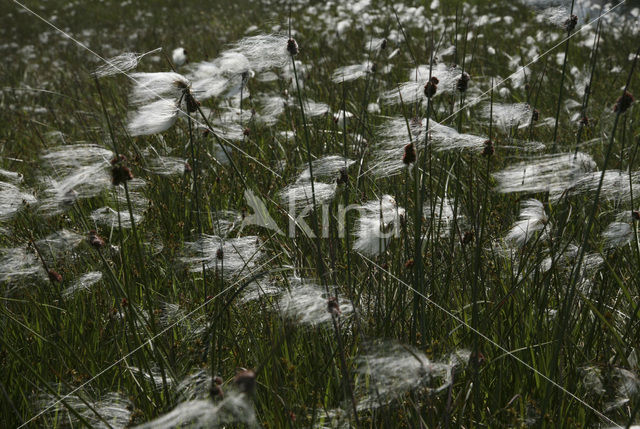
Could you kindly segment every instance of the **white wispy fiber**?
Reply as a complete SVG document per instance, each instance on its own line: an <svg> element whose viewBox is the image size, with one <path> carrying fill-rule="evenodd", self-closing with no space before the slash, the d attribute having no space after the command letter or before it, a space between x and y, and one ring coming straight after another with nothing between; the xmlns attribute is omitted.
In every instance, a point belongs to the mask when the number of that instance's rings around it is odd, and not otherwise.
<svg viewBox="0 0 640 429"><path fill-rule="evenodd" d="M161 371L158 367L153 367L148 371L142 368L139 368L135 366L127 366L126 368L136 379L141 378L155 387L156 391L162 389L164 385L170 386L174 384L172 379L165 373L164 378Z"/></svg>
<svg viewBox="0 0 640 429"><path fill-rule="evenodd" d="M154 134L165 131L173 125L179 114L181 104L186 104L186 95L190 90L191 84L189 80L180 74L173 72L158 72L156 73L134 73L132 76L135 82L129 98L132 105L137 107L137 111L130 114L126 130L133 136Z"/></svg>
<svg viewBox="0 0 640 429"><path fill-rule="evenodd" d="M27 204L35 204L37 201L35 197L29 193L21 191L16 185L4 182L0 182L0 221L8 220L12 217L22 208Z"/></svg>
<svg viewBox="0 0 640 429"><path fill-rule="evenodd" d="M282 288L276 284L276 282L270 279L259 279L252 282L244 289L243 294L239 300L240 303L246 303L260 299L264 297L278 294L282 292Z"/></svg>
<svg viewBox="0 0 640 429"><path fill-rule="evenodd" d="M95 223L104 227L116 229L120 227L130 229L132 225L130 213L126 210L117 211L110 207L104 206L91 212L90 217ZM133 213L133 218L136 224L138 224L143 220L143 216L139 214Z"/></svg>
<svg viewBox="0 0 640 429"><path fill-rule="evenodd" d="M621 407L630 402L631 398L636 397L640 392L640 378L634 372L621 368L614 368L611 377L615 385L616 398L613 401L606 403L604 411L607 412Z"/></svg>
<svg viewBox="0 0 640 429"><path fill-rule="evenodd" d="M506 241L516 247L523 247L537 232L544 231L545 235L548 233L550 227L548 224L548 218L545 211L544 206L539 200L534 199L530 199L522 202L519 220L513 226L505 238Z"/></svg>
<svg viewBox="0 0 640 429"><path fill-rule="evenodd" d="M243 88L251 74L250 65L247 58L242 54L235 52L223 52L221 56L210 62L202 62L193 64L189 69L188 78L192 83L192 91L197 95L198 99L203 100L208 98L222 96L229 97L239 92L240 88Z"/></svg>
<svg viewBox="0 0 640 429"><path fill-rule="evenodd" d="M213 218L213 228L215 232L215 235L222 237L226 237L235 227L242 224L243 218L242 214L238 212L230 210L222 210L214 213Z"/></svg>
<svg viewBox="0 0 640 429"><path fill-rule="evenodd" d="M242 54L248 61L252 70L257 72L268 69L275 68L282 68L289 64L291 60L291 56L287 49L288 37L283 35L273 34L260 34L254 36L246 37L235 43L232 47L230 51Z"/></svg>
<svg viewBox="0 0 640 429"><path fill-rule="evenodd" d="M408 120L402 117L394 117L381 125L376 129L379 141L376 143L371 170L374 175L378 177L385 177L398 174L408 167L403 161L404 154L406 145L413 142L417 153L424 148L424 139L422 136L425 126L425 120L421 118L416 118Z"/></svg>
<svg viewBox="0 0 640 429"><path fill-rule="evenodd" d="M185 88L189 88L191 84L188 79L180 74L173 72L156 72L154 73L135 73L131 75L135 82L129 97L130 102L135 105L140 105L152 102L161 99L168 99L178 102L183 96Z"/></svg>
<svg viewBox="0 0 640 429"><path fill-rule="evenodd" d="M62 293L63 297L68 298L78 293L79 292L87 290L102 280L102 273L98 271L93 271L83 275L73 282L73 284L67 288Z"/></svg>
<svg viewBox="0 0 640 429"><path fill-rule="evenodd" d="M71 407L95 428L109 428L118 429L128 427L132 415L133 405L124 395L115 392L111 392L96 400L92 399L86 395L82 398L75 394L65 396L65 402ZM36 405L41 409L48 409L44 414L50 420L51 427L57 427L56 421L63 426L70 425L71 427L83 425L78 418L65 407L62 403L58 401L57 396L47 394L41 396ZM85 402L86 401L91 407L90 409ZM101 416L97 416L93 409Z"/></svg>
<svg viewBox="0 0 640 429"><path fill-rule="evenodd" d="M367 62L340 67L335 70L332 76L332 81L335 83L339 83L353 81L365 76L371 72L371 65L367 60Z"/></svg>
<svg viewBox="0 0 640 429"><path fill-rule="evenodd" d="M592 395L601 395L606 392L602 380L602 372L600 368L596 366L587 366L580 369L582 377L582 383L588 393Z"/></svg>
<svg viewBox="0 0 640 429"><path fill-rule="evenodd" d="M155 150L147 150L144 152L145 166L146 170L151 173L163 176L181 175L184 174L187 162L185 159L177 157L159 155Z"/></svg>
<svg viewBox="0 0 640 429"><path fill-rule="evenodd" d="M615 200L618 202L630 202L632 194L632 189L640 187L640 173L636 172L630 174L626 172L618 170L605 170L603 179L603 171L596 171L588 173L579 178L567 191L567 195L592 195L597 190L602 179L601 197L606 200Z"/></svg>
<svg viewBox="0 0 640 429"><path fill-rule="evenodd" d="M276 123L279 117L284 113L285 109L292 107L290 98L277 95L263 95L257 98L261 113L260 118L262 122L268 125L272 125Z"/></svg>
<svg viewBox="0 0 640 429"><path fill-rule="evenodd" d="M493 174L494 179L498 182L495 190L501 193L524 192L550 192L558 196L586 173L595 169L596 165L592 158L587 154L579 152L575 155L571 153L564 153L540 156L526 162L519 163Z"/></svg>
<svg viewBox="0 0 640 429"><path fill-rule="evenodd" d="M303 100L305 116L311 118L323 115L329 113L330 109L328 105L324 103L315 101L309 98ZM294 104L292 107L299 108L299 104ZM342 123L340 117L338 117L339 123ZM341 112L338 114L342 114L342 110ZM348 111L347 114L351 114Z"/></svg>
<svg viewBox="0 0 640 429"><path fill-rule="evenodd" d="M4 178L7 182L14 184L18 184L22 182L23 178L22 174L15 172L10 171L0 168L0 177Z"/></svg>
<svg viewBox="0 0 640 429"><path fill-rule="evenodd" d="M456 65L449 66L444 63L438 63L433 65L430 76L438 78L436 97L438 93L450 93L456 91L458 79L462 76L462 68ZM419 65L409 71L408 78L411 80L422 82L423 88L429 78L429 65ZM446 54L443 50L442 52Z"/></svg>
<svg viewBox="0 0 640 429"><path fill-rule="evenodd" d="M316 284L306 281L302 281L298 284L292 286L290 290L283 293L278 302L278 305L284 316L295 321L300 324L307 325L317 325L326 323L331 321L333 316L328 307L328 301L332 296L327 294L324 288ZM353 307L350 301L341 298L338 303L342 318L353 312ZM329 291L333 291L334 286L328 286Z"/></svg>
<svg viewBox="0 0 640 429"><path fill-rule="evenodd" d="M218 236L203 234L196 242L185 242L184 255L180 260L184 263L188 265L191 272L200 272L204 263L205 269L214 269L223 270L225 276L239 275L241 274L250 275L252 270L257 266L257 262L261 258L262 253L259 249L261 245L260 239L256 236L248 236L228 239L224 240Z"/></svg>
<svg viewBox="0 0 640 429"><path fill-rule="evenodd" d="M389 195L383 195L381 199L369 201L359 208L360 212L360 216L356 222L355 231L356 240L353 245L353 250L369 256L376 256L385 251L391 239L399 234L400 222L405 215L405 209L398 206L394 198Z"/></svg>
<svg viewBox="0 0 640 429"><path fill-rule="evenodd" d="M547 22L555 26L562 27L566 24L565 23L570 16L570 11L567 7L563 6L553 6L540 11L536 11L536 21L542 23Z"/></svg>
<svg viewBox="0 0 640 429"><path fill-rule="evenodd" d="M464 149L471 149L478 152L482 151L484 148L484 143L487 139L484 137L467 134L462 134L450 127L438 123L434 121L429 121L429 143L433 146L435 150L440 151Z"/></svg>
<svg viewBox="0 0 640 429"><path fill-rule="evenodd" d="M111 186L112 180L110 173L110 161L113 157L113 152L94 144L77 144L61 146L46 152L41 156L44 163L45 174L40 177L45 188L43 196L40 200L39 211L47 215L59 214L74 203L77 199L94 197Z"/></svg>
<svg viewBox="0 0 640 429"><path fill-rule="evenodd" d="M146 55L160 51L161 47L156 49L142 54L134 53L124 53L106 60L104 64L99 67L94 71L94 75L99 78L127 72L137 67L141 59Z"/></svg>
<svg viewBox="0 0 640 429"><path fill-rule="evenodd" d="M614 248L622 247L630 243L634 239L635 235L634 228L630 222L616 221L609 224L606 229L602 234L605 244L605 248L609 249Z"/></svg>
<svg viewBox="0 0 640 429"><path fill-rule="evenodd" d="M311 181L300 181L286 187L280 192L280 196L283 202L289 206L297 209L306 208L313 209L314 195L316 206L319 206L331 202L335 196L337 185L335 182L330 184L322 183L317 181L313 182L313 193Z"/></svg>
<svg viewBox="0 0 640 429"><path fill-rule="evenodd" d="M131 113L127 125L127 130L131 136L149 135L164 132L173 126L179 115L179 106L176 101L168 99L164 99L155 101L149 104L142 106L135 111Z"/></svg>
<svg viewBox="0 0 640 429"><path fill-rule="evenodd" d="M244 38L232 45L230 49L222 52L219 57L211 61L198 63L191 66L188 76L193 83L193 90L199 99L203 99L222 96L228 98L238 95L242 88L244 96L248 95L245 86L249 78L253 77L256 73L275 68L283 68L291 61L291 57L287 50L287 36L261 34Z"/></svg>
<svg viewBox="0 0 640 429"><path fill-rule="evenodd" d="M172 52L172 62L178 67L183 65L187 62L187 58L186 51L183 47L177 47L179 48L175 48Z"/></svg>
<svg viewBox="0 0 640 429"><path fill-rule="evenodd" d="M250 426L256 425L256 420L254 408L245 394L232 391L225 395L224 399L216 403L209 399L196 399L183 402L177 405L172 411L144 424L135 427L138 429L159 429L183 427L196 428L213 428L236 424L244 424Z"/></svg>
<svg viewBox="0 0 640 429"><path fill-rule="evenodd" d="M424 89L425 85L429 79L429 65L421 65L409 71L409 81L400 84L399 87L385 92L381 97L384 103L389 104L396 104L403 103L408 104L417 102L424 98ZM433 65L431 76L438 79L437 89L434 98L441 94L455 92L458 79L462 76L462 69L456 66L450 67L442 63Z"/></svg>
<svg viewBox="0 0 640 429"><path fill-rule="evenodd" d="M448 388L452 381L452 371L455 367L466 365L470 355L468 351L462 350L450 355L446 362L432 362L420 351L412 347L390 342L383 342L370 347L369 351L357 359L358 364L357 371L362 377L366 377L366 383L363 379L357 386L356 396L362 396L357 406L358 410L374 409L386 404L404 394L415 389L421 388L430 393L438 393Z"/></svg>
<svg viewBox="0 0 640 429"><path fill-rule="evenodd" d="M324 180L335 181L337 178L341 170L347 168L356 162L338 155L329 155L313 161L312 162L313 175L315 180ZM297 181L310 181L310 169L306 166L299 176Z"/></svg>
<svg viewBox="0 0 640 429"><path fill-rule="evenodd" d="M184 377L178 384L176 389L181 399L188 401L196 399L204 399L209 397L211 387L213 382L210 369L200 369L195 372Z"/></svg>
<svg viewBox="0 0 640 429"><path fill-rule="evenodd" d="M47 262L52 263L57 259L63 256L70 256L74 248L78 246L81 242L85 240L85 236L69 230L63 229L62 230L55 232L40 240L36 241L37 248L41 255Z"/></svg>
<svg viewBox="0 0 640 429"><path fill-rule="evenodd" d="M442 238L448 237L454 224L454 205L455 201L447 197L443 198L438 197L433 208L433 214L430 202L423 205L423 211L425 218L429 219L433 218L435 233L438 236ZM459 221L464 217L460 212L460 207L458 207L458 211L456 214L455 219Z"/></svg>
<svg viewBox="0 0 640 429"><path fill-rule="evenodd" d="M508 130L516 126L520 128L528 126L531 123L533 112L531 108L528 104L524 103L507 104L493 103L493 105L489 104L485 104L482 110L482 114L486 121L488 121L492 118L494 125L505 130Z"/></svg>
<svg viewBox="0 0 640 429"><path fill-rule="evenodd" d="M188 312L178 304L174 303L163 303L161 307L161 312L159 316L159 320L162 326L180 330L179 336L186 340L193 339L204 333L206 329L206 320L204 320L202 316L194 317L188 317Z"/></svg>
<svg viewBox="0 0 640 429"><path fill-rule="evenodd" d="M33 250L29 250L25 247L18 247L16 248L4 248L0 249L0 282L8 284L13 280L26 278L37 275L41 277L46 274L44 270L41 262Z"/></svg>

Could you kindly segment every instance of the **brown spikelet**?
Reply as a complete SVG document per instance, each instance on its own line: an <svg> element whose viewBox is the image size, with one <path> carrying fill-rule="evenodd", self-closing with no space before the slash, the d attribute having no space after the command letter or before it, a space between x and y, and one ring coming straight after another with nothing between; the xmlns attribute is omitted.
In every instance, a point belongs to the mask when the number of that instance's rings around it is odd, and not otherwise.
<svg viewBox="0 0 640 429"><path fill-rule="evenodd" d="M415 162L417 158L417 156L415 148L413 143L410 143L405 146L402 160L405 165L409 165Z"/></svg>
<svg viewBox="0 0 640 429"><path fill-rule="evenodd" d="M92 229L89 233L88 238L89 244L93 247L97 249L102 249L105 245L105 241L98 235L97 231L93 230Z"/></svg>
<svg viewBox="0 0 640 429"><path fill-rule="evenodd" d="M618 112L621 114L625 112L631 105L635 100L633 96L629 91L625 91L623 95L622 95L616 100L616 104L614 106L614 112Z"/></svg>
<svg viewBox="0 0 640 429"><path fill-rule="evenodd" d="M112 183L115 187L126 182L133 179L133 175L130 169L125 165L127 161L126 157L121 154L111 159L112 170L111 168Z"/></svg>
<svg viewBox="0 0 640 429"><path fill-rule="evenodd" d="M439 79L434 76L432 76L430 80L425 84L424 89L424 93L427 98L431 98L436 94L437 90L437 86L439 82Z"/></svg>
<svg viewBox="0 0 640 429"><path fill-rule="evenodd" d="M296 56L299 52L299 48L297 43L294 38L290 38L287 43L287 50L291 56Z"/></svg>
<svg viewBox="0 0 640 429"><path fill-rule="evenodd" d="M533 122L537 122L539 119L539 110L537 109L533 109L532 114L532 120Z"/></svg>
<svg viewBox="0 0 640 429"><path fill-rule="evenodd" d="M339 176L336 180L336 183L339 185L348 183L348 176L346 168L342 168L340 171L340 175Z"/></svg>
<svg viewBox="0 0 640 429"><path fill-rule="evenodd" d="M567 32L571 32L576 28L578 20L577 16L572 14L564 23L564 26L567 31Z"/></svg>
<svg viewBox="0 0 640 429"><path fill-rule="evenodd" d="M484 147L482 153L483 156L492 156L495 152L494 143L490 140L486 140L484 143Z"/></svg>
<svg viewBox="0 0 640 429"><path fill-rule="evenodd" d="M458 79L456 87L459 92L465 92L468 88L468 84L470 79L470 75L466 72L463 72L460 78Z"/></svg>
<svg viewBox="0 0 640 429"><path fill-rule="evenodd" d="M62 282L62 276L56 271L52 269L49 269L48 272L48 276L51 282L58 283Z"/></svg>
<svg viewBox="0 0 640 429"><path fill-rule="evenodd" d="M475 238L475 235L473 231L469 231L465 232L462 238L461 243L463 245L467 245L473 242Z"/></svg>
<svg viewBox="0 0 640 429"><path fill-rule="evenodd" d="M340 311L339 303L337 297L330 297L327 302L327 304L328 312L333 315L336 316L341 314L341 309Z"/></svg>
<svg viewBox="0 0 640 429"><path fill-rule="evenodd" d="M234 383L238 389L240 391L244 393L251 393L255 390L256 380L256 373L252 370L243 370L236 374L234 378Z"/></svg>

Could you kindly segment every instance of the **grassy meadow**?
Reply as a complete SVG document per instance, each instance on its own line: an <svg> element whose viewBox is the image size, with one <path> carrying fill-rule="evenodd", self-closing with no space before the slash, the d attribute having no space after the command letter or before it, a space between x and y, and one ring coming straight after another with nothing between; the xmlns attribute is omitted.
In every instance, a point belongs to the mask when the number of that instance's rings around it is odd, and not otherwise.
<svg viewBox="0 0 640 429"><path fill-rule="evenodd" d="M640 426L640 203L640 110L634 96L640 95L640 9L632 1L599 5L578 1L381 1L128 1L8 0L0 4L0 288L0 421L2 427L203 428L215 427L600 428Z"/></svg>

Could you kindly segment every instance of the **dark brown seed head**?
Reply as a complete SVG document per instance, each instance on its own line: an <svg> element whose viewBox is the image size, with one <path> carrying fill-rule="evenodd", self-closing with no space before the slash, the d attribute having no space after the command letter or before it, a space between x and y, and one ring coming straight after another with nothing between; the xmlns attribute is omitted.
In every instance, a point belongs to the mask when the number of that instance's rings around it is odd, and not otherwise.
<svg viewBox="0 0 640 429"><path fill-rule="evenodd" d="M347 170L346 168L342 168L340 171L340 175L339 176L336 180L336 183L339 185L348 183L348 177Z"/></svg>
<svg viewBox="0 0 640 429"><path fill-rule="evenodd" d="M234 378L234 382L236 386L241 392L246 393L251 393L255 390L256 380L256 373L252 370L243 370L237 374Z"/></svg>
<svg viewBox="0 0 640 429"><path fill-rule="evenodd" d="M128 301L126 297L123 297L121 301L121 306L124 307L128 306Z"/></svg>
<svg viewBox="0 0 640 429"><path fill-rule="evenodd" d="M98 235L97 231L93 230L92 229L89 233L88 238L89 244L93 247L97 249L102 249L105 245L105 241Z"/></svg>
<svg viewBox="0 0 640 429"><path fill-rule="evenodd" d="M184 90L186 91L185 96L185 100L186 104L187 112L190 113L196 112L201 104L198 100L196 100L189 90Z"/></svg>
<svg viewBox="0 0 640 429"><path fill-rule="evenodd" d="M372 63L371 68L370 66L370 70L372 73L376 73L377 71L377 65L376 63Z"/></svg>
<svg viewBox="0 0 640 429"><path fill-rule="evenodd" d="M294 38L290 38L287 43L287 50L291 56L296 56L299 52L299 48L297 43Z"/></svg>
<svg viewBox="0 0 640 429"><path fill-rule="evenodd" d="M539 120L539 110L537 109L533 109L532 114L532 121L535 122Z"/></svg>
<svg viewBox="0 0 640 429"><path fill-rule="evenodd" d="M385 50L387 46L388 42L386 38L382 40L380 47L381 50Z"/></svg>
<svg viewBox="0 0 640 429"><path fill-rule="evenodd" d="M190 173L192 172L192 168L187 160L186 162L185 160L184 171L186 173Z"/></svg>
<svg viewBox="0 0 640 429"><path fill-rule="evenodd" d="M404 265L405 267L405 269L411 269L414 265L414 259L410 259L406 261Z"/></svg>
<svg viewBox="0 0 640 429"><path fill-rule="evenodd" d="M49 269L48 272L48 276L51 282L59 283L62 282L62 277L59 273L52 269Z"/></svg>
<svg viewBox="0 0 640 429"><path fill-rule="evenodd" d="M222 389L220 385L214 384L212 384L210 388L210 394L212 399L222 399L224 398L224 394Z"/></svg>
<svg viewBox="0 0 640 429"><path fill-rule="evenodd" d="M328 310L329 313L335 316L340 315L341 313L338 300L337 297L330 297L327 302Z"/></svg>
<svg viewBox="0 0 640 429"><path fill-rule="evenodd" d="M640 221L640 211L634 210L632 212L632 219L635 221Z"/></svg>
<svg viewBox="0 0 640 429"><path fill-rule="evenodd" d="M572 14L564 23L564 26L568 33L569 32L573 31L576 27L577 26L578 18L577 16Z"/></svg>
<svg viewBox="0 0 640 429"><path fill-rule="evenodd" d="M461 76L458 80L456 85L459 92L465 92L468 88L468 83L470 79L470 75L466 72L463 72Z"/></svg>
<svg viewBox="0 0 640 429"><path fill-rule="evenodd" d="M248 128L245 128L243 131L243 135L246 136L250 136L251 132L252 131Z"/></svg>
<svg viewBox="0 0 640 429"><path fill-rule="evenodd" d="M590 124L590 120L589 120L588 116L584 115L581 120L580 123L584 126L588 126Z"/></svg>
<svg viewBox="0 0 640 429"><path fill-rule="evenodd" d="M128 167L121 165L117 165L112 168L112 182L114 186L117 186L133 179L133 175L131 171Z"/></svg>
<svg viewBox="0 0 640 429"><path fill-rule="evenodd" d="M111 165L115 165L119 164L126 163L127 159L125 155L121 154L120 154L116 156L110 161Z"/></svg>
<svg viewBox="0 0 640 429"><path fill-rule="evenodd" d="M424 89L424 93L426 97L430 99L431 98L436 94L437 90L437 83L432 83L434 82L430 81L425 84Z"/></svg>
<svg viewBox="0 0 640 429"><path fill-rule="evenodd" d="M473 231L468 231L464 233L462 240L462 244L465 245L469 244L474 241L475 235Z"/></svg>
<svg viewBox="0 0 640 429"><path fill-rule="evenodd" d="M633 96L629 91L625 91L623 95L618 98L614 107L614 112L618 112L621 114L625 112L631 105L635 100Z"/></svg>
<svg viewBox="0 0 640 429"><path fill-rule="evenodd" d="M417 156L415 148L413 144L414 143L410 143L405 146L402 160L405 165L409 165L415 162L417 158Z"/></svg>
<svg viewBox="0 0 640 429"><path fill-rule="evenodd" d="M216 258L219 260L223 260L224 256L224 252L222 248L218 248L216 252Z"/></svg>
<svg viewBox="0 0 640 429"><path fill-rule="evenodd" d="M495 153L495 149L492 141L487 139L484 143L484 147L482 153L483 156L491 156Z"/></svg>

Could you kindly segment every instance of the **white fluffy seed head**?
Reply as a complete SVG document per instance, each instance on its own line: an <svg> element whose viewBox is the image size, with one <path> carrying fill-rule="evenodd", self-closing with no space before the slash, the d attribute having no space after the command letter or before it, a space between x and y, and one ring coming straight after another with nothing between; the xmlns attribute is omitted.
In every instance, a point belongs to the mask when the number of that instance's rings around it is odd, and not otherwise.
<svg viewBox="0 0 640 429"><path fill-rule="evenodd" d="M549 192L558 196L586 173L595 169L596 165L590 156L581 152L575 153L565 153L541 156L526 162L519 163L493 174L494 179L498 182L496 189L500 193L523 192Z"/></svg>
<svg viewBox="0 0 640 429"><path fill-rule="evenodd" d="M176 101L162 99L140 107L138 110L130 114L127 126L127 130L131 136L148 135L156 134L166 131L174 124L178 117L179 113L179 107Z"/></svg>
<svg viewBox="0 0 640 429"><path fill-rule="evenodd" d="M204 264L205 269L220 269L224 276L240 276L245 277L251 275L262 255L259 238L255 236L236 237L224 240L218 236L203 234L197 241L185 243L184 255L179 259L187 265L191 272L200 272Z"/></svg>
<svg viewBox="0 0 640 429"><path fill-rule="evenodd" d="M176 102L181 99L184 93L185 89L190 88L191 84L189 80L180 74L173 72L157 72L155 73L135 73L131 75L135 83L130 96L130 102L135 105L139 105L146 104L161 99L165 99L172 100Z"/></svg>
<svg viewBox="0 0 640 429"><path fill-rule="evenodd" d="M542 231L548 233L549 228L548 223L548 219L542 202L535 199L530 199L523 202L521 207L520 218L513 226L504 240L516 247L522 247L533 237L535 233Z"/></svg>
<svg viewBox="0 0 640 429"><path fill-rule="evenodd" d="M121 73L125 73L137 67L141 59L146 55L160 51L161 47L143 54L131 53L125 53L106 60L104 64L100 66L94 71L94 75L99 78L115 75Z"/></svg>
<svg viewBox="0 0 640 429"><path fill-rule="evenodd" d="M278 305L284 316L297 322L303 325L317 325L326 323L331 321L333 316L328 309L328 301L330 297L326 293L324 288L316 284L305 281L301 281L299 284L292 286L290 290L283 293L278 302ZM342 317L349 315L353 310L352 304L347 300L339 300L339 306ZM329 290L333 290L334 286L329 286Z"/></svg>
<svg viewBox="0 0 640 429"><path fill-rule="evenodd" d="M356 224L355 230L356 239L353 245L354 250L368 256L376 256L385 251L391 239L399 234L401 220L405 214L405 210L397 205L394 198L389 195L385 195L379 200L369 201L359 208L361 214Z"/></svg>
<svg viewBox="0 0 640 429"><path fill-rule="evenodd" d="M18 187L10 183L0 182L0 221L8 220L12 217L22 208L27 204L33 204L37 202L36 198L28 192L24 192Z"/></svg>
<svg viewBox="0 0 640 429"><path fill-rule="evenodd" d="M319 182L313 182L313 187L310 181L300 181L286 187L280 192L280 196L283 202L289 206L298 209L308 208L313 209L314 197L315 199L316 208L333 200L336 192L337 186L335 182L330 184Z"/></svg>
<svg viewBox="0 0 640 429"><path fill-rule="evenodd" d="M182 47L177 47L179 48L175 48L172 52L172 60L175 65L179 67L183 65L187 62L187 57L186 50Z"/></svg>

